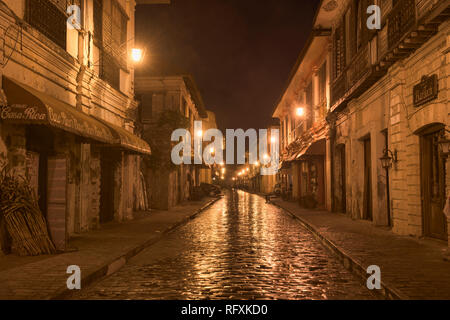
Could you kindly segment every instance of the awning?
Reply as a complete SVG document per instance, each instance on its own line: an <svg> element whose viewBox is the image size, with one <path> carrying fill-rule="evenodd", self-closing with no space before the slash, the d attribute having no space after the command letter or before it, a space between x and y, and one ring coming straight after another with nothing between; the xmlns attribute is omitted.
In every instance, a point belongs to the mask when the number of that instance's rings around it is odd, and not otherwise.
<svg viewBox="0 0 450 320"><path fill-rule="evenodd" d="M76 109L68 104L36 90L31 87L6 77L3 77L3 89L7 98L8 106L1 106L0 118L2 121L23 124L36 124L47 125L67 131L83 137L106 143L114 143L115 137L108 127L86 114Z"/></svg>
<svg viewBox="0 0 450 320"><path fill-rule="evenodd" d="M31 87L6 77L3 77L3 88L9 104L1 107L0 120L15 123L48 125L54 127L70 132L77 135L111 145L116 146L139 153L148 154L152 153L148 143L121 127L109 123L86 114L66 103L54 98Z"/></svg>
<svg viewBox="0 0 450 320"><path fill-rule="evenodd" d="M121 127L114 125L103 120L98 118L95 118L99 121L111 129L112 132L115 137L115 142L113 143L115 146L130 150L139 153L151 155L151 150L149 144L134 134Z"/></svg>
<svg viewBox="0 0 450 320"><path fill-rule="evenodd" d="M309 143L297 154L296 158L297 160L310 156L325 155L326 151L326 140L324 137Z"/></svg>

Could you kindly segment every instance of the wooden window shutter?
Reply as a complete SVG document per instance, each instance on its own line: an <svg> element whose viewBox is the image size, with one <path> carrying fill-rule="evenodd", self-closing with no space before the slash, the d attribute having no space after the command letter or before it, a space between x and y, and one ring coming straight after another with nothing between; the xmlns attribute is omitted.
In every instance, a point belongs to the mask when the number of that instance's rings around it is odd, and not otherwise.
<svg viewBox="0 0 450 320"><path fill-rule="evenodd" d="M308 128L312 127L313 121L314 121L313 116L314 118L313 109L313 99L312 82L310 82L307 87L306 90L306 96L307 112L307 116L306 114L307 120L307 126Z"/></svg>
<svg viewBox="0 0 450 320"><path fill-rule="evenodd" d="M351 4L350 11L351 9L350 18L350 34L348 35L350 39L350 49L349 47L350 53L350 57L352 58L356 55L357 49L357 41L356 37L357 31L357 16L358 18L357 11L358 9L357 0L353 0Z"/></svg>
<svg viewBox="0 0 450 320"><path fill-rule="evenodd" d="M371 37L372 31L367 28L367 20L368 18L367 9L371 3L372 4L373 0L359 0L360 2L360 10L359 17L360 21L359 21L361 29L360 31L361 33L361 48L364 48L365 46L368 42L370 37Z"/></svg>
<svg viewBox="0 0 450 320"><path fill-rule="evenodd" d="M66 5L65 1L63 2L43 0L26 0L25 5L25 20L32 26L52 41L61 47L65 50L66 48L67 22L68 17L65 10L64 5Z"/></svg>
<svg viewBox="0 0 450 320"><path fill-rule="evenodd" d="M346 49L345 20L345 16L344 16L338 29L339 29L338 46L339 47L338 54L338 71L339 76L344 70L346 65Z"/></svg>
<svg viewBox="0 0 450 320"><path fill-rule="evenodd" d="M102 48L103 36L103 1L101 0L94 0L93 12L94 28L93 34L94 44L98 47Z"/></svg>
<svg viewBox="0 0 450 320"><path fill-rule="evenodd" d="M322 103L326 100L326 75L327 65L326 60L322 65L319 71L319 102Z"/></svg>
<svg viewBox="0 0 450 320"><path fill-rule="evenodd" d="M343 71L345 67L345 38L344 34L345 26L345 18L343 18L343 20L340 25L336 28L334 36L334 52L335 68L334 66L335 74L335 79L337 79Z"/></svg>
<svg viewBox="0 0 450 320"><path fill-rule="evenodd" d="M332 40L333 42L333 69L332 67L333 73L333 80L337 79L338 75L339 75L338 68L338 29L335 29Z"/></svg>
<svg viewBox="0 0 450 320"><path fill-rule="evenodd" d="M150 93L148 94L144 94L142 95L141 104L141 119L142 123L150 123L153 117L153 95L154 94Z"/></svg>
<svg viewBox="0 0 450 320"><path fill-rule="evenodd" d="M111 10L112 4L112 0L103 0L103 49L105 53L110 53L111 55L112 49L112 8Z"/></svg>

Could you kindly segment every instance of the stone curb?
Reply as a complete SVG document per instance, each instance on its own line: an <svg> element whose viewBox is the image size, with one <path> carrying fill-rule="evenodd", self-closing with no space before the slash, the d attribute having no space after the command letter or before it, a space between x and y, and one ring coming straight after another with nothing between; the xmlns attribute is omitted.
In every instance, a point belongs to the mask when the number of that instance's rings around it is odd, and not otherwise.
<svg viewBox="0 0 450 320"><path fill-rule="evenodd" d="M363 267L361 263L351 256L342 248L337 245L327 238L310 223L304 219L298 216L289 210L274 202L268 202L272 205L281 209L293 218L297 220L309 231L324 245L338 257L338 258L343 264L345 268L366 281L368 275L365 268ZM407 296L401 293L393 286L382 281L381 282L381 289L376 291L381 295L390 300L410 300Z"/></svg>
<svg viewBox="0 0 450 320"><path fill-rule="evenodd" d="M222 198L221 196L210 201L197 210L192 214L180 221L170 226L154 238L147 241L131 249L125 254L118 257L95 270L83 275L83 271L81 282L83 287L87 287L95 281L112 274L119 270L124 265L133 257L148 247L156 243L169 233L193 220L196 216L211 206ZM69 290L65 285L45 298L45 300L61 300L67 298L74 293L73 290Z"/></svg>

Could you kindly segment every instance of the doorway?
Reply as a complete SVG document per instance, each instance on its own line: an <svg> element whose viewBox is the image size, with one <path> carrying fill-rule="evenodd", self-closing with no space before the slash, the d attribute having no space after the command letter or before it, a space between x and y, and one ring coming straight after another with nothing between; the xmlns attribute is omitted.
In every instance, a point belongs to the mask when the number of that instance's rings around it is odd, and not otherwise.
<svg viewBox="0 0 450 320"><path fill-rule="evenodd" d="M336 187L336 196L335 201L336 199L335 209L337 212L344 213L346 212L346 154L345 145L343 144L338 146L337 145L336 154L336 170L337 168L336 176L337 180Z"/></svg>
<svg viewBox="0 0 450 320"><path fill-rule="evenodd" d="M371 154L371 138L367 138L363 140L364 148L364 192L363 215L363 219L368 220L373 220L372 207L372 177Z"/></svg>
<svg viewBox="0 0 450 320"><path fill-rule="evenodd" d="M114 161L110 157L106 156L102 156L101 163L101 171L100 196L100 223L106 223L114 220L114 188L115 184L114 177L115 168Z"/></svg>
<svg viewBox="0 0 450 320"><path fill-rule="evenodd" d="M443 130L442 127L435 126L422 133L420 141L421 157L421 173L423 229L423 235L444 240L448 239L447 223L443 210L445 203L445 160L440 153L437 142Z"/></svg>
<svg viewBox="0 0 450 320"><path fill-rule="evenodd" d="M66 234L67 230L66 225L67 187L67 158L63 155L59 156L49 157L47 163L47 168L48 172L47 179L47 221L50 235L57 249L64 251L66 247Z"/></svg>

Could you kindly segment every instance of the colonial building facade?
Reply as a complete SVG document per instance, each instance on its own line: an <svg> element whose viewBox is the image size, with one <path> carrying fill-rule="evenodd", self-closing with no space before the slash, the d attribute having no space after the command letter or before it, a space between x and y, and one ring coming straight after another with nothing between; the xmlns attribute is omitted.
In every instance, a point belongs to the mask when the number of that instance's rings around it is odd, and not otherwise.
<svg viewBox="0 0 450 320"><path fill-rule="evenodd" d="M331 168L326 166L327 152L327 128L325 118L329 109L329 73L331 57L330 44L330 30L316 26L309 39L304 49L301 53L293 70L287 87L274 111L273 116L280 119L280 144L282 151L280 173L282 192L286 197L299 201L303 206L324 208L327 206L326 199L329 199L330 192L325 178Z"/></svg>
<svg viewBox="0 0 450 320"><path fill-rule="evenodd" d="M315 17L313 34L296 66L289 85L273 115L282 119L282 136L285 167L290 169L281 172L289 177L294 198L309 188L316 197L317 204L331 211L342 212L355 219L370 220L374 225L390 226L396 234L430 237L447 241L449 223L443 212L446 196L450 193L449 161L441 146L449 134L450 114L448 100L450 10L448 1L418 0L345 0L341 1L323 0ZM316 150L323 155L323 165L315 159L316 168L311 170L310 164L300 165L303 145L317 144L317 140L326 142ZM367 8L374 3L381 8L380 30L367 28ZM302 132L292 130L298 127L294 111L303 105L306 118L311 124ZM320 111L322 89L320 67L327 62L325 81L326 106ZM323 41L322 45L314 46L316 41ZM308 93L311 82L312 94ZM318 130L323 122L324 128Z"/></svg>
<svg viewBox="0 0 450 320"><path fill-rule="evenodd" d="M208 113L205 109L201 95L192 77L188 76L174 76L156 77L138 76L136 80L136 91L141 102L140 107L140 120L143 139L147 140L154 151L150 161L146 162L144 171L149 192L150 202L153 208L166 210L191 197L195 186L199 186L201 169L208 169L202 165L187 164L175 165L170 158L172 149L178 142L171 142L171 136L173 131L180 128L186 128L190 133L192 141L197 134L203 135L205 128L200 132L194 132L194 121L204 121L206 126L215 125L213 119L213 113Z"/></svg>
<svg viewBox="0 0 450 320"><path fill-rule="evenodd" d="M134 45L134 25L135 1L115 0L86 0L68 1L46 0L0 0L0 31L2 35L0 50L0 81L1 103L0 138L0 162L30 180L40 199L40 206L47 219L52 238L59 249L64 250L68 238L75 233L97 228L99 224L114 220L120 221L132 218L134 209L142 209L143 185L139 179L141 155L150 155L149 145L134 134L137 103L134 98L134 66L129 56ZM66 12L69 5L76 5L72 16Z"/></svg>

